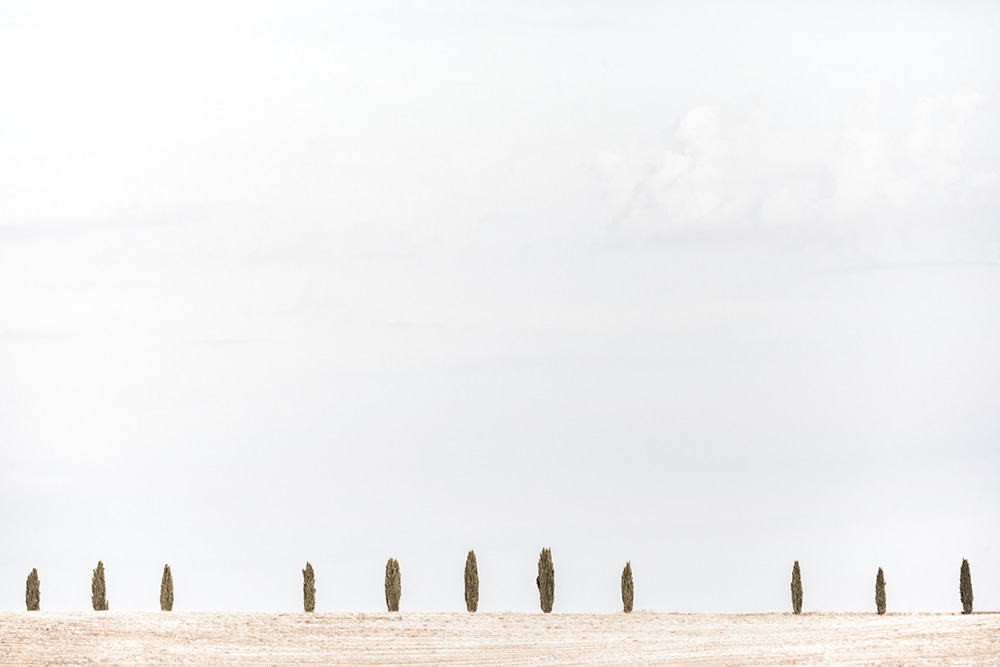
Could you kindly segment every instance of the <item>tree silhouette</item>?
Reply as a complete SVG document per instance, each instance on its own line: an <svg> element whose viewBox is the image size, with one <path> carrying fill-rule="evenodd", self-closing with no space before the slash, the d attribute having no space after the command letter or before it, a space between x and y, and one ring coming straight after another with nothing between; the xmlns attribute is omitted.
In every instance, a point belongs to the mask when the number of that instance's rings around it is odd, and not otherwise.
<svg viewBox="0 0 1000 667"><path fill-rule="evenodd" d="M632 570L629 561L623 569L621 580L621 589L624 613L630 613L633 609L633 596L634 592Z"/></svg>
<svg viewBox="0 0 1000 667"><path fill-rule="evenodd" d="M886 610L886 598L885 581L883 569L879 566L876 578L875 587L875 600L878 614L883 615Z"/></svg>
<svg viewBox="0 0 1000 667"><path fill-rule="evenodd" d="M971 614L973 610L973 593L971 575L969 564L967 560L963 558L960 573L960 594L963 610L962 614Z"/></svg>
<svg viewBox="0 0 1000 667"><path fill-rule="evenodd" d="M26 584L26 603L27 611L40 611L40 584L37 569L33 568L31 572L27 577Z"/></svg>
<svg viewBox="0 0 1000 667"><path fill-rule="evenodd" d="M791 585L791 593L794 614L800 614L802 609L803 594L799 562L796 560L793 565Z"/></svg>
<svg viewBox="0 0 1000 667"><path fill-rule="evenodd" d="M554 601L554 568L550 549L544 547L540 554L538 562L538 576L536 579L536 585L539 591L541 608L544 613L551 613Z"/></svg>
<svg viewBox="0 0 1000 667"><path fill-rule="evenodd" d="M477 561L474 550L469 550L467 557L464 574L465 590L465 599L468 612L476 612L478 608L479 592L479 585Z"/></svg>
<svg viewBox="0 0 1000 667"><path fill-rule="evenodd" d="M313 568L307 560L306 566L302 571L303 579L304 612L313 612L315 608L315 581Z"/></svg>
<svg viewBox="0 0 1000 667"><path fill-rule="evenodd" d="M160 599L161 611L172 611L174 599L174 595L172 574L169 565L165 563L161 580Z"/></svg>
<svg viewBox="0 0 1000 667"><path fill-rule="evenodd" d="M401 592L401 576L398 561L393 558L389 558L386 565L385 582L385 594L388 611L393 612L398 612Z"/></svg>
<svg viewBox="0 0 1000 667"><path fill-rule="evenodd" d="M108 610L109 606L106 594L105 572L103 562L99 561L96 569L93 570L92 581L92 606L95 611Z"/></svg>

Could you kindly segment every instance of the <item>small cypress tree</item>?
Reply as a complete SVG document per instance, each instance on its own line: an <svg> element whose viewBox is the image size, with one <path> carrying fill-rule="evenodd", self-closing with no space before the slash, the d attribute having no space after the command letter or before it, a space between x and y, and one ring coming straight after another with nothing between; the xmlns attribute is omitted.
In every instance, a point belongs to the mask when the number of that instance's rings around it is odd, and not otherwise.
<svg viewBox="0 0 1000 667"><path fill-rule="evenodd" d="M478 608L479 592L479 584L477 562L474 550L469 550L467 557L464 574L465 592L465 600L468 612L472 613L476 612Z"/></svg>
<svg viewBox="0 0 1000 667"><path fill-rule="evenodd" d="M302 570L303 578L303 585L304 607L304 612L314 612L315 606L315 586L314 571L310 563L307 560L306 567Z"/></svg>
<svg viewBox="0 0 1000 667"><path fill-rule="evenodd" d="M385 594L388 611L393 612L398 612L401 593L401 577L399 565L397 560L393 558L389 558L386 565L385 582Z"/></svg>
<svg viewBox="0 0 1000 667"><path fill-rule="evenodd" d="M40 611L40 584L37 569L33 568L32 572L27 576L26 585L26 603L27 611Z"/></svg>
<svg viewBox="0 0 1000 667"><path fill-rule="evenodd" d="M172 611L174 596L172 575L169 564L165 564L161 580L160 601L161 611Z"/></svg>
<svg viewBox="0 0 1000 667"><path fill-rule="evenodd" d="M544 547L540 554L538 562L538 575L536 579L536 585L539 591L541 608L544 613L551 613L554 601L554 568L550 549Z"/></svg>
<svg viewBox="0 0 1000 667"><path fill-rule="evenodd" d="M973 593L970 568L968 561L963 558L960 573L960 594L963 610L962 614L971 614L973 610Z"/></svg>
<svg viewBox="0 0 1000 667"><path fill-rule="evenodd" d="M796 559L793 566L791 585L791 593L794 614L800 614L802 609L803 594L799 563Z"/></svg>
<svg viewBox="0 0 1000 667"><path fill-rule="evenodd" d="M106 594L106 588L104 567L102 561L99 561L96 569L93 570L92 583L92 606L95 611L108 610L109 606Z"/></svg>
<svg viewBox="0 0 1000 667"><path fill-rule="evenodd" d="M880 566L878 569L875 585L875 600L878 614L883 615L886 610L886 599L885 582L883 570Z"/></svg>
<svg viewBox="0 0 1000 667"><path fill-rule="evenodd" d="M632 570L629 562L627 562L623 570L621 578L621 588L624 613L630 613L633 609L633 600L634 592Z"/></svg>

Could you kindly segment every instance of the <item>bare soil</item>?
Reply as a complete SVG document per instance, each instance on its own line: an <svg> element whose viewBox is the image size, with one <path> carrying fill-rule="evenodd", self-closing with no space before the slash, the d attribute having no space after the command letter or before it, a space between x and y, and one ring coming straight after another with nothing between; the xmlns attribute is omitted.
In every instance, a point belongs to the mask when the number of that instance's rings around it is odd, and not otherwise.
<svg viewBox="0 0 1000 667"><path fill-rule="evenodd" d="M264 664L287 663L342 664L643 664L660 663L716 665L832 663L841 664L959 664L1000 665L1000 614L889 614L885 616L858 613L754 614L676 614L637 612L632 614L404 613L347 614L343 613L67 612L0 612L0 663L21 665L106 663L117 664Z"/></svg>

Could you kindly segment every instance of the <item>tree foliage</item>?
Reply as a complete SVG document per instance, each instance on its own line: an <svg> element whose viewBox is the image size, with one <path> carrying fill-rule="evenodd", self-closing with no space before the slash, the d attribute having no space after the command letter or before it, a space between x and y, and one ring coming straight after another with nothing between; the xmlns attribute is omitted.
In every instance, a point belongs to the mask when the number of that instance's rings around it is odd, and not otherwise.
<svg viewBox="0 0 1000 667"><path fill-rule="evenodd" d="M37 569L33 568L31 572L27 577L26 584L26 603L27 611L40 611L40 584Z"/></svg>
<svg viewBox="0 0 1000 667"><path fill-rule="evenodd" d="M544 547L540 554L538 562L538 575L536 579L536 585L539 591L541 608L544 613L551 613L554 601L554 568L550 549Z"/></svg>
<svg viewBox="0 0 1000 667"><path fill-rule="evenodd" d="M165 563L161 579L160 600L161 611L172 611L174 600L174 594L172 574L169 565Z"/></svg>
<svg viewBox="0 0 1000 667"><path fill-rule="evenodd" d="M960 573L960 594L963 610L962 614L971 614L973 610L973 593L970 567L968 561L963 558Z"/></svg>
<svg viewBox="0 0 1000 667"><path fill-rule="evenodd" d="M878 615L883 615L886 610L886 596L885 581L883 569L879 566L876 578L875 587L875 601Z"/></svg>
<svg viewBox="0 0 1000 667"><path fill-rule="evenodd" d="M385 594L388 611L393 612L398 612L401 593L401 577L399 565L397 560L393 558L389 558L386 565L385 580Z"/></svg>
<svg viewBox="0 0 1000 667"><path fill-rule="evenodd" d="M302 570L303 580L303 603L305 612L314 612L315 606L315 582L314 571L311 563L307 561L305 568Z"/></svg>
<svg viewBox="0 0 1000 667"><path fill-rule="evenodd" d="M792 571L791 592L793 611L796 614L800 614L802 609L803 597L803 593L800 569L797 559L794 563Z"/></svg>
<svg viewBox="0 0 1000 667"><path fill-rule="evenodd" d="M108 610L109 606L106 594L106 587L104 566L102 561L99 561L97 567L93 570L92 581L92 606L95 611Z"/></svg>
<svg viewBox="0 0 1000 667"><path fill-rule="evenodd" d="M624 613L630 613L633 609L633 600L634 592L632 570L629 562L627 562L623 570L621 578L621 589Z"/></svg>
<svg viewBox="0 0 1000 667"><path fill-rule="evenodd" d="M479 594L479 585L477 561L474 550L469 550L467 557L464 574L465 592L465 600L468 612L476 612L478 608Z"/></svg>

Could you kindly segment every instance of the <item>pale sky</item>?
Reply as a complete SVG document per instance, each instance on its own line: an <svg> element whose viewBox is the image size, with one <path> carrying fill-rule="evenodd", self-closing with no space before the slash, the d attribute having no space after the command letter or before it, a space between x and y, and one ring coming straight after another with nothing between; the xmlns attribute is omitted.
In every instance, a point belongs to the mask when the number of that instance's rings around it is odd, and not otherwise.
<svg viewBox="0 0 1000 667"><path fill-rule="evenodd" d="M24 577L39 568L43 609L90 609L90 570L104 560L111 609L157 610L161 566L174 570L176 610L301 611L301 569L308 558L317 570L317 611L384 611L383 576L387 557L400 560L403 610L462 611L462 572L468 548L478 552L481 611L539 611L534 580L539 549L553 548L557 613L620 610L620 569L633 562L636 609L703 612L788 610L791 562L801 561L806 610L873 610L875 570L885 568L889 611L959 610L958 566L970 558L977 610L1000 608L1000 119L1000 5L989 2L728 3L532 2L0 2L0 610L24 609Z"/></svg>

